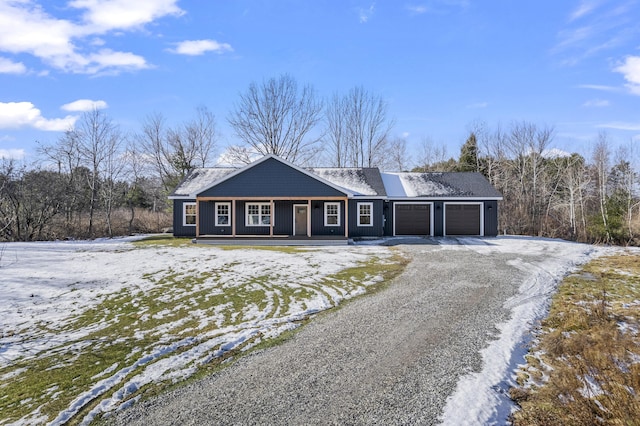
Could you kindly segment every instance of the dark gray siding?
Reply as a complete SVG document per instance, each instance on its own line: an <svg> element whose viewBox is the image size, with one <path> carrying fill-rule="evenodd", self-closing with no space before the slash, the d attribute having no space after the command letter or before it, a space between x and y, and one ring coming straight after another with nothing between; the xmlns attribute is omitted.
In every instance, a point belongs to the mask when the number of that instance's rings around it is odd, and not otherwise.
<svg viewBox="0 0 640 426"><path fill-rule="evenodd" d="M435 201L433 204L434 224L433 236L444 236L444 207L442 201Z"/></svg>
<svg viewBox="0 0 640 426"><path fill-rule="evenodd" d="M311 222L312 236L318 235L327 236L329 235L344 236L345 232L344 223L345 225L345 215L344 202L340 201L329 201L332 202L338 202L340 205L340 226L324 226L324 201L315 200L312 202L311 215Z"/></svg>
<svg viewBox="0 0 640 426"><path fill-rule="evenodd" d="M498 201L484 201L484 230L485 236L489 236L493 237L498 235Z"/></svg>
<svg viewBox="0 0 640 426"><path fill-rule="evenodd" d="M383 201L381 200L351 199L353 200L349 200L349 237L379 237L384 235L383 212ZM372 214L373 226L358 226L358 211L357 204L360 202L369 202L373 203L373 209Z"/></svg>
<svg viewBox="0 0 640 426"><path fill-rule="evenodd" d="M274 235L293 235L293 201L275 201L275 210ZM299 201L295 204L305 204L307 201Z"/></svg>
<svg viewBox="0 0 640 426"><path fill-rule="evenodd" d="M215 206L216 202L210 201L201 201L199 204L199 221L200 235L232 235L232 226L215 226ZM228 202L230 206L231 220L233 222L234 213L232 204L230 200L226 201L219 201L220 202Z"/></svg>
<svg viewBox="0 0 640 426"><path fill-rule="evenodd" d="M183 226L183 204L186 202L195 202L195 200L189 200L175 199L173 205L173 232L174 236L179 237L192 237L196 235L196 226Z"/></svg>
<svg viewBox="0 0 640 426"><path fill-rule="evenodd" d="M267 197L340 196L344 196L345 194L273 158L270 158L199 194L199 196L224 197Z"/></svg>

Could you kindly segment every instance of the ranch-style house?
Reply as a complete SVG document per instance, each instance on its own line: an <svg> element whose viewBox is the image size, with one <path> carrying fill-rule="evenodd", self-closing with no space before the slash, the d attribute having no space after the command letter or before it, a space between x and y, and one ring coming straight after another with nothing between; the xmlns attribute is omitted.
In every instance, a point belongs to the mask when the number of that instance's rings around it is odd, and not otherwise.
<svg viewBox="0 0 640 426"><path fill-rule="evenodd" d="M382 172L377 168L302 168L274 155L268 155L242 168L218 167L196 169L189 173L170 196L174 205L173 228L174 235L193 237L197 240L284 239L295 241L333 240L346 242L352 238L398 236L496 236L498 231L498 202L503 197L480 173L456 172L438 173Z"/></svg>

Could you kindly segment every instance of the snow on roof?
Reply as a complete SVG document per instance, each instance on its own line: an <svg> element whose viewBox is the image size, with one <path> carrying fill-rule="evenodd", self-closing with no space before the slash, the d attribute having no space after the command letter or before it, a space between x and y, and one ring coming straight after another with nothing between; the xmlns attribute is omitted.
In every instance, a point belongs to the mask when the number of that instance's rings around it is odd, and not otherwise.
<svg viewBox="0 0 640 426"><path fill-rule="evenodd" d="M228 167L216 167L214 168L201 168L195 169L190 173L184 179L173 192L172 196L191 196L205 189L213 183L221 179L225 176L239 169L236 168Z"/></svg>
<svg viewBox="0 0 640 426"><path fill-rule="evenodd" d="M382 173L382 177L388 196L393 197L410 197L433 196L438 196L459 195L457 190L451 186L433 178L441 177L442 173Z"/></svg>
<svg viewBox="0 0 640 426"><path fill-rule="evenodd" d="M309 171L321 178L335 185L354 193L354 195L366 195L373 196L380 195L368 184L363 168L310 168Z"/></svg>

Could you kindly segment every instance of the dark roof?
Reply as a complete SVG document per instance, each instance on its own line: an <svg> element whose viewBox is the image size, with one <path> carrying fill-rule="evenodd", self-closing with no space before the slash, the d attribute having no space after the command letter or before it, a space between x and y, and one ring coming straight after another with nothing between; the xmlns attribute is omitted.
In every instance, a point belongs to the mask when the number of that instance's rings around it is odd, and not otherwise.
<svg viewBox="0 0 640 426"><path fill-rule="evenodd" d="M385 188L378 168L309 168L308 170L315 175L337 186L344 188L348 190L357 196L386 196Z"/></svg>
<svg viewBox="0 0 640 426"><path fill-rule="evenodd" d="M357 197L422 198L488 198L501 199L502 195L494 188L482 174L473 172L413 173L405 172L391 173L387 172L381 173L378 168L313 168L301 169L274 156L266 156L275 158L281 162L302 171L334 186L343 189ZM193 169L176 188L170 196L172 198L190 198L203 191L216 185L236 173L241 173L253 165L249 165L244 168L223 167L203 168ZM257 164L264 161L264 157L252 164Z"/></svg>
<svg viewBox="0 0 640 426"><path fill-rule="evenodd" d="M473 172L432 172L430 173L382 173L382 179L385 185L388 196L394 198L431 197L437 198L458 197L493 198L501 198L502 196L488 181L482 174Z"/></svg>

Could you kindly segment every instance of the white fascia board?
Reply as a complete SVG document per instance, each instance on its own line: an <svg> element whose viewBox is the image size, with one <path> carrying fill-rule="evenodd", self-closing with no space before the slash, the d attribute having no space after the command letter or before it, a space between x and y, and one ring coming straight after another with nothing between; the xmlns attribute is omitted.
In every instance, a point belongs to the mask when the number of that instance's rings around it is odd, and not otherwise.
<svg viewBox="0 0 640 426"><path fill-rule="evenodd" d="M504 197L461 197L449 196L447 197L385 197L390 201L453 201L451 202L460 201L502 201Z"/></svg>

